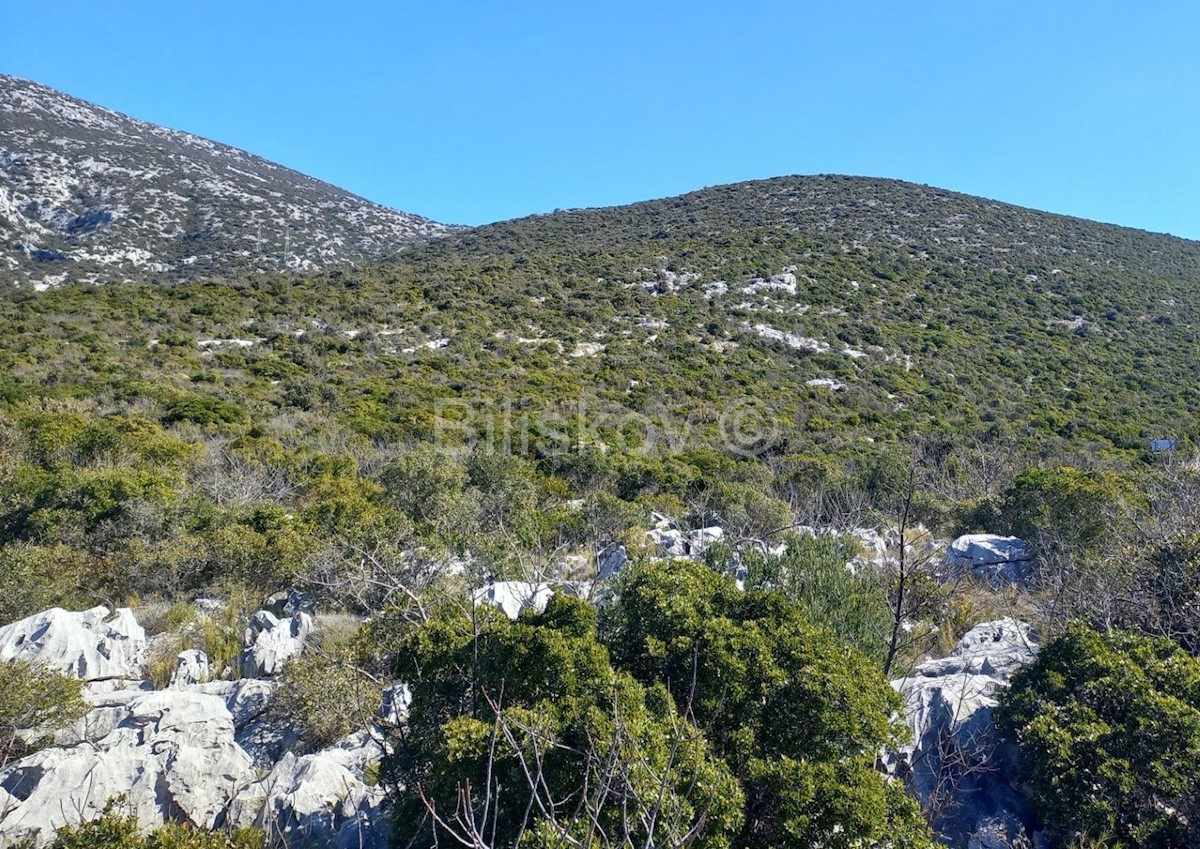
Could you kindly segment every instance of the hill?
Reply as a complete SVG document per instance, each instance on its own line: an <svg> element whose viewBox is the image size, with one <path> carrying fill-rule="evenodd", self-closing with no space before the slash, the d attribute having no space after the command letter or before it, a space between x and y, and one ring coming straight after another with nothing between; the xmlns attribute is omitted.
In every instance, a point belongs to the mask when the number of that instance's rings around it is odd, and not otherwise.
<svg viewBox="0 0 1200 849"><path fill-rule="evenodd" d="M297 278L255 277L173 287L70 288L5 304L3 335L13 392L43 391L19 376L60 372L54 392L102 399L144 394L156 405L178 391L211 393L270 420L298 409L373 439L431 438L436 405L453 402L481 420L514 403L523 429L580 409L602 426L588 439L612 440L622 427L661 451L683 439L716 446L724 441L722 412L750 418L771 439L740 447L752 454L838 454L906 443L918 435L960 445L982 440L1094 458L1124 451L1139 455L1155 437L1190 442L1200 431L1200 394L1191 379L1200 305L1200 244L1053 215L896 181L830 177L795 177L736 185L615 209L572 211L486 226L413 247L387 264ZM63 374L61 337L93 347L87 362L127 364L106 378L89 367Z"/></svg>
<svg viewBox="0 0 1200 849"><path fill-rule="evenodd" d="M0 291L0 622L54 607L85 609L102 600L133 599L158 621L149 671L163 685L196 648L224 677L285 631L308 634L305 606L358 615L328 617L318 645L284 667L269 709L313 747L331 744L379 712L381 684L416 681L401 757L374 774L404 803L410 763L436 771L480 757L494 726L427 701L432 690L465 707L481 679L549 686L545 673L605 693L618 673L659 694L628 702L642 715L678 682L691 680L681 716L698 706L740 719L713 735L711 751L743 766L747 740L775 739L768 728L814 728L808 705L843 731L863 692L893 697L883 678L899 675L915 740L893 763L949 845L979 845L980 836L1031 834L1041 826L984 707L1039 644L1026 620L1053 646L1072 620L1174 640L1125 645L1176 670L1197 647L1198 544L1200 396L1194 377L1200 302L1200 245L899 182L845 177L784 177L612 209L568 211L444 234L376 264L301 274L249 272L164 285L150 281ZM789 754L737 776L751 811L820 812L822 836L780 838L775 815L746 819L761 836L736 845L895 841L897 821L911 824L909 846L927 846L914 806L874 772L881 740L868 738L815 784L791 765L829 763ZM462 599L546 597L545 579L610 603L599 621L586 603L562 597L510 628L500 614L464 617ZM1187 788L1190 774L1134 769L1120 793L1146 799L1150 780ZM602 679L582 678L566 654L547 666L545 648L578 643L577 650ZM1112 805L1154 821L1196 807L1187 795L1167 806ZM900 703L873 697L867 725L883 730ZM966 562L942 555L951 536L978 531L1001 537L966 537ZM444 729L465 729L467 759L446 756ZM1073 625L1079 657L1116 657ZM39 787L58 788L37 762L22 763ZM590 704L572 692L545 708ZM663 714L636 727L682 727ZM501 629L478 655L470 644L492 629ZM475 656L502 662L477 678ZM263 598L293 617L256 612ZM889 816L867 790L888 790ZM1074 812L1101 792L1089 781ZM744 577L745 594L713 569ZM1075 761L1043 776L1054 785ZM1150 445L1173 439L1164 459Z"/></svg>
<svg viewBox="0 0 1200 849"><path fill-rule="evenodd" d="M27 282L44 287L72 280L99 282L127 279L174 281L260 270L308 271L381 259L412 240L441 235L447 228L423 218L387 209L332 186L231 147L136 120L28 81L0 75L0 281Z"/></svg>

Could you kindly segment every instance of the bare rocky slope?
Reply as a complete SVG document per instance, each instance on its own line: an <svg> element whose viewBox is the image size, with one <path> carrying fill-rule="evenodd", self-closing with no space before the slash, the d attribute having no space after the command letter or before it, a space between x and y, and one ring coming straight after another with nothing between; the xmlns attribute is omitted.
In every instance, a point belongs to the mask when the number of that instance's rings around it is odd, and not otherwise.
<svg viewBox="0 0 1200 849"><path fill-rule="evenodd" d="M335 187L234 148L191 135L142 122L28 81L0 74L0 282L31 284L43 288L72 280L99 282L128 279L181 280L259 270L307 271L380 260L411 241L442 235L450 228L423 218L385 208Z"/></svg>

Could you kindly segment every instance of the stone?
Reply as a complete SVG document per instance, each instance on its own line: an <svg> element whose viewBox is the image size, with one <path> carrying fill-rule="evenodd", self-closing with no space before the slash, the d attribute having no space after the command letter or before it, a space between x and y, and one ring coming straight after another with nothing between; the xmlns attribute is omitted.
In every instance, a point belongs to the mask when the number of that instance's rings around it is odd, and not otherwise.
<svg viewBox="0 0 1200 849"><path fill-rule="evenodd" d="M366 771L383 758L384 748L371 732L362 731L321 752L299 756L288 752L264 777L241 782L229 810L229 824L236 827L253 826L264 829L287 845L304 846L369 847L386 848L389 830L382 814L383 789L366 783Z"/></svg>
<svg viewBox="0 0 1200 849"><path fill-rule="evenodd" d="M284 618L279 618L269 611L261 610L251 620L245 632L244 640L246 647L243 653L241 663L243 676L250 678L272 677L278 675L287 661L300 654L312 629L312 618L307 612Z"/></svg>
<svg viewBox="0 0 1200 849"><path fill-rule="evenodd" d="M91 697L94 709L75 726L56 735L54 745L9 765L0 774L0 833L6 842L32 841L37 847L51 843L57 829L96 817L111 797L126 796L129 810L146 830L163 824L169 819L184 819L203 829L220 826L236 785L253 780L256 774L250 758L235 741L233 720L222 699L194 691L166 690L154 692L122 691Z"/></svg>
<svg viewBox="0 0 1200 849"><path fill-rule="evenodd" d="M268 599L263 609L268 610L278 618L292 617L300 613L306 613L310 614L314 611L316 603L312 595L294 587L289 588L273 595Z"/></svg>
<svg viewBox="0 0 1200 849"><path fill-rule="evenodd" d="M381 721L384 725L398 726L404 723L407 719L412 697L411 691L408 685L404 683L400 683L388 687L383 690L379 712Z"/></svg>
<svg viewBox="0 0 1200 849"><path fill-rule="evenodd" d="M251 758L256 767L268 769L298 742L294 729L273 719L267 710L279 684L271 679L240 679L236 681L218 681L203 683L194 688L196 691L222 698L233 719L235 731L235 740Z"/></svg>
<svg viewBox="0 0 1200 849"><path fill-rule="evenodd" d="M811 387L828 389L832 391L842 391L847 388L847 384L835 378L822 377L811 379L806 381L806 385Z"/></svg>
<svg viewBox="0 0 1200 849"><path fill-rule="evenodd" d="M724 539L724 532L722 528L715 526L686 531L679 529L673 520L659 514L655 513L656 526L647 532L647 536L657 547L662 556L700 559L711 545Z"/></svg>
<svg viewBox="0 0 1200 849"><path fill-rule="evenodd" d="M487 603L496 606L510 618L516 620L526 609L533 609L539 612L543 610L555 590L549 582L502 581L490 584L473 592L472 599L475 605Z"/></svg>
<svg viewBox="0 0 1200 849"><path fill-rule="evenodd" d="M959 537L952 542L946 554L946 564L952 576L972 575L996 587L1007 585L1026 585L1032 575L1033 555L1026 541L1016 537L987 534L967 534Z"/></svg>
<svg viewBox="0 0 1200 849"><path fill-rule="evenodd" d="M210 675L209 661L206 654L202 650L190 649L179 653L176 660L176 665L171 677L170 688L179 689L199 684L207 680Z"/></svg>
<svg viewBox="0 0 1200 849"><path fill-rule="evenodd" d="M904 715L911 732L911 743L888 757L888 771L903 778L926 809L932 811L934 825L941 838L952 847L993 846L1001 833L1011 836L1024 831L1031 840L1033 818L1028 801L1017 787L1016 751L1000 737L993 720L997 692L1007 685L1013 674L1034 659L1040 643L1031 625L1006 618L977 626L967 633L948 657L919 664L910 676L891 682L905 701Z"/></svg>
<svg viewBox="0 0 1200 849"><path fill-rule="evenodd" d="M0 661L22 660L36 662L88 682L109 681L141 681L147 652L146 633L128 608L119 609L111 617L107 608L100 606L81 612L73 612L57 608L44 611L0 628Z"/></svg>
<svg viewBox="0 0 1200 849"><path fill-rule="evenodd" d="M597 557L597 579L603 581L616 576L624 567L628 561L628 554L624 545L616 544L603 549Z"/></svg>

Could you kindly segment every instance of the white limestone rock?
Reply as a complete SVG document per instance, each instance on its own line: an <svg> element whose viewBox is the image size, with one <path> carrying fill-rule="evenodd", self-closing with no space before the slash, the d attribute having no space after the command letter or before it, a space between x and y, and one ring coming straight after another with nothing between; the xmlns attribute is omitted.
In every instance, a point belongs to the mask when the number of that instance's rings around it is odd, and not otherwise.
<svg viewBox="0 0 1200 849"><path fill-rule="evenodd" d="M411 689L407 683L398 683L385 688L382 693L379 712L381 721L385 725L398 726L404 723L407 719L412 697Z"/></svg>
<svg viewBox="0 0 1200 849"><path fill-rule="evenodd" d="M904 778L924 805L930 803L944 812L934 826L950 846L987 846L988 835L1013 831L1012 822L1028 823L1032 820L1026 798L1015 788L1015 754L1000 738L992 717L997 691L1006 686L1014 673L1034 659L1040 643L1031 625L1007 618L977 626L964 636L950 656L920 664L909 677L891 682L905 701L904 715L911 732L911 743L894 754L889 769Z"/></svg>
<svg viewBox="0 0 1200 849"><path fill-rule="evenodd" d="M239 827L253 826L265 829L290 845L386 848L389 830L380 809L385 795L381 787L368 785L364 779L367 767L383 758L384 750L368 731L362 731L326 750L298 757L288 752L263 778L246 781L239 786L229 812L229 824Z"/></svg>
<svg viewBox="0 0 1200 849"><path fill-rule="evenodd" d="M242 675L251 678L271 677L279 674L287 661L301 653L312 628L312 618L306 612L280 619L269 611L261 610L251 619L245 633L244 640L246 647L242 656Z"/></svg>
<svg viewBox="0 0 1200 849"><path fill-rule="evenodd" d="M835 378L824 377L811 379L806 381L806 385L812 387L828 389L832 391L842 391L847 388L847 384Z"/></svg>
<svg viewBox="0 0 1200 849"><path fill-rule="evenodd" d="M224 700L227 709L231 715L235 730L240 731L263 714L278 687L275 681L264 679L240 679L235 681L215 681L203 682L190 688L194 692L218 697Z"/></svg>
<svg viewBox="0 0 1200 849"><path fill-rule="evenodd" d="M647 532L648 539L656 545L662 557L683 557L695 559L701 558L710 546L724 539L724 532L722 528L715 526L686 531L679 529L673 520L660 514L655 513L656 526Z"/></svg>
<svg viewBox="0 0 1200 849"><path fill-rule="evenodd" d="M171 677L170 685L171 689L181 689L199 684L207 680L211 674L207 655L202 650L190 649L179 653L176 659L176 665Z"/></svg>
<svg viewBox="0 0 1200 849"><path fill-rule="evenodd" d="M1025 540L1016 537L987 534L967 534L959 537L952 542L946 554L946 564L952 575L971 574L995 586L1010 585L1024 585L1030 580L1033 561L1033 554Z"/></svg>
<svg viewBox="0 0 1200 849"><path fill-rule="evenodd" d="M279 685L271 679L241 679L236 681L213 681L204 683L192 688L196 691L222 698L233 719L236 741L252 759L256 767L268 769L296 743L296 735L294 729L279 724L266 712Z"/></svg>
<svg viewBox="0 0 1200 849"><path fill-rule="evenodd" d="M515 620L527 609L533 609L539 612L543 610L554 592L554 587L547 582L503 581L483 586L472 594L472 601L477 605L486 603L496 606L508 617Z"/></svg>
<svg viewBox="0 0 1200 849"><path fill-rule="evenodd" d="M5 842L30 839L37 847L51 842L57 829L96 817L111 797L123 795L143 828L149 830L171 819L185 819L204 829L218 826L233 796L234 787L256 777L249 756L235 743L233 721L222 699L194 691L166 690L154 692L121 691L92 697L94 708L82 721L57 736L55 745L9 765L0 775L0 834Z"/></svg>
<svg viewBox="0 0 1200 849"><path fill-rule="evenodd" d="M0 628L0 661L22 660L36 662L88 682L141 680L147 651L146 633L128 608L120 608L110 617L107 607L100 606L81 612L73 612L57 608L44 611Z"/></svg>
<svg viewBox="0 0 1200 849"><path fill-rule="evenodd" d="M613 577L620 573L628 561L628 553L624 545L616 544L603 550L597 557L597 579L603 581Z"/></svg>

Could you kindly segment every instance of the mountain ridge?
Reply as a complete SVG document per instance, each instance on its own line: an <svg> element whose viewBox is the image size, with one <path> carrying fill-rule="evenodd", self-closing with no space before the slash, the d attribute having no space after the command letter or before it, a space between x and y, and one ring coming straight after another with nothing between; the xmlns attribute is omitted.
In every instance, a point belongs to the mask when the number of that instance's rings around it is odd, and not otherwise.
<svg viewBox="0 0 1200 849"><path fill-rule="evenodd" d="M42 288L75 279L96 282L133 278L176 280L259 271L311 272L338 265L377 261L416 240L439 236L453 229L416 215L394 211L301 173L224 144L145 122L26 80L0 74L0 267L16 280Z"/></svg>

